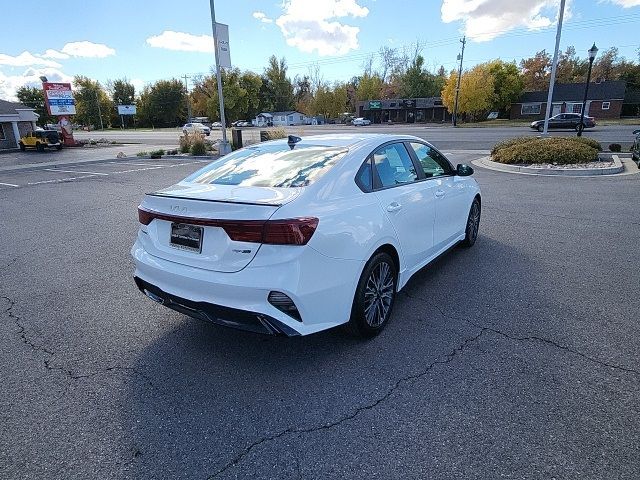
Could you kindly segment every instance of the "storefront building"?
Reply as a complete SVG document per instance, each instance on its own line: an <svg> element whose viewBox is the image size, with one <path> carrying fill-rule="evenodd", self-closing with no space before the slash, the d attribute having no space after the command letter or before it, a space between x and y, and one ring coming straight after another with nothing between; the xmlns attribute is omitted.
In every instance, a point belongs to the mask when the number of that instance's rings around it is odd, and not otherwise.
<svg viewBox="0 0 640 480"><path fill-rule="evenodd" d="M408 123L447 122L451 120L451 117L443 103L441 97L430 97L428 98L398 99L370 100L357 102L357 116L368 119L373 123Z"/></svg>

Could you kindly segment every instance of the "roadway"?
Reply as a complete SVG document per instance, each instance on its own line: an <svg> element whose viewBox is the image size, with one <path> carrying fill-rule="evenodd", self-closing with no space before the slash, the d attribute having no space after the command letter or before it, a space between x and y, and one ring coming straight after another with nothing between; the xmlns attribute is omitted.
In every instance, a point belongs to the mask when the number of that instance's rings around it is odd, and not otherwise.
<svg viewBox="0 0 640 480"><path fill-rule="evenodd" d="M287 128L288 133L300 136L305 135L360 132L379 133L398 133L414 135L431 142L437 147L443 149L474 150L490 150L497 141L517 136L535 136L540 134L525 126L497 127L474 127L454 128L450 126L408 124L403 125L375 125L364 127L356 127L344 125L301 126ZM161 146L176 145L182 130L176 129L159 129L154 131L146 130L130 131L121 131L115 130L87 132L75 132L77 139L104 138L125 143L137 143L149 146L156 145ZM608 125L586 130L584 135L602 143L606 149L610 143L618 143L629 147L633 141L632 131L640 126L626 125ZM242 128L244 138L259 140L259 128ZM574 131L552 131L551 135L576 136ZM214 139L221 137L221 132L214 130L209 138Z"/></svg>

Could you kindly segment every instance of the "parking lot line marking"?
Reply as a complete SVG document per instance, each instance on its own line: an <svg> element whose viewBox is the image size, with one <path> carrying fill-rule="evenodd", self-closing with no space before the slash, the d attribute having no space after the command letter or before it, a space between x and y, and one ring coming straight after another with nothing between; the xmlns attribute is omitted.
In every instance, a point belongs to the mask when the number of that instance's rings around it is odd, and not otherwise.
<svg viewBox="0 0 640 480"><path fill-rule="evenodd" d="M87 174L94 175L107 176L110 174L104 173L95 172L81 171L72 170L52 169L44 169L44 170L52 172L70 173L74 173Z"/></svg>
<svg viewBox="0 0 640 480"><path fill-rule="evenodd" d="M163 164L155 164L141 163L121 162L117 161L115 162L108 162L108 164L119 164L124 165L143 166L150 166L157 167L166 166Z"/></svg>
<svg viewBox="0 0 640 480"><path fill-rule="evenodd" d="M126 170L121 171L111 172L111 174L117 174L133 172L144 171L157 169L166 168L165 166L155 166L157 167L152 167L136 169Z"/></svg>
<svg viewBox="0 0 640 480"><path fill-rule="evenodd" d="M0 182L0 185L2 185L14 187L19 187L19 185L12 184L8 183Z"/></svg>
<svg viewBox="0 0 640 480"><path fill-rule="evenodd" d="M35 182L29 182L28 185L37 185L41 184L58 183L67 182L79 179L87 178L91 178L97 176L94 174L90 175L86 175L75 177L66 177L68 178L50 180Z"/></svg>

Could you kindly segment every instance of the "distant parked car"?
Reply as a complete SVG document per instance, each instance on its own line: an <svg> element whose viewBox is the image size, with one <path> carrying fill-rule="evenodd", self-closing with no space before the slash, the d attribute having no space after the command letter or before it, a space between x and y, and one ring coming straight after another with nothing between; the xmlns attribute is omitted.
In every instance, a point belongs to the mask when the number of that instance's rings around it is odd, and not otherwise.
<svg viewBox="0 0 640 480"><path fill-rule="evenodd" d="M632 147L632 158L636 163L637 161L639 168L640 166L640 129L633 131L633 135L635 135L635 139L634 143Z"/></svg>
<svg viewBox="0 0 640 480"><path fill-rule="evenodd" d="M572 129L578 131L580 127L581 114L575 113L562 113L549 118L548 129ZM591 128L596 125L595 118L586 115L583 120L584 128ZM530 127L540 132L542 132L544 128L544 120L539 120L531 123Z"/></svg>
<svg viewBox="0 0 640 480"><path fill-rule="evenodd" d="M54 148L58 150L62 150L62 144L60 138L59 132L55 130L47 130L40 129L28 133L19 139L19 146L20 150L25 151L26 148L34 148L41 153L46 148Z"/></svg>
<svg viewBox="0 0 640 480"><path fill-rule="evenodd" d="M371 121L367 119L360 117L352 120L352 124L355 126L366 126L371 124Z"/></svg>
<svg viewBox="0 0 640 480"><path fill-rule="evenodd" d="M220 122L214 122L211 124L211 128L220 128L222 127L222 123Z"/></svg>
<svg viewBox="0 0 640 480"><path fill-rule="evenodd" d="M209 136L211 131L210 128L201 123L197 123L193 122L194 123L186 123L182 128L183 134L187 134L200 133Z"/></svg>

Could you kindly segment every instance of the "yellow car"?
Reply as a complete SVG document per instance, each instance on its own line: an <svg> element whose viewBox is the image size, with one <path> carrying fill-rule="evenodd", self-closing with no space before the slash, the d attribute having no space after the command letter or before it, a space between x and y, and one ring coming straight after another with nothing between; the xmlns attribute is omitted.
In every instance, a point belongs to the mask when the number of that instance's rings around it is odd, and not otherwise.
<svg viewBox="0 0 640 480"><path fill-rule="evenodd" d="M38 151L43 151L47 148L55 148L58 150L62 150L62 145L59 133L55 130L38 130L28 133L20 139L19 144L20 149L23 151L27 148L34 148Z"/></svg>

